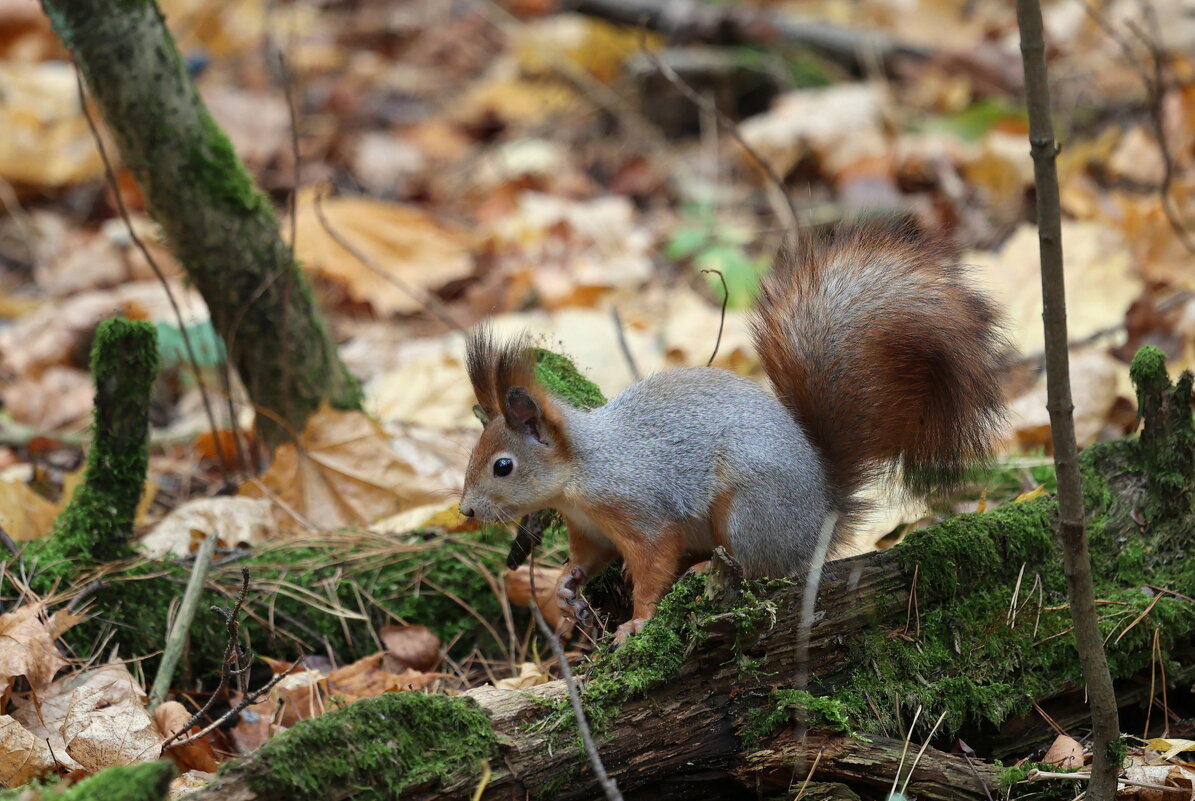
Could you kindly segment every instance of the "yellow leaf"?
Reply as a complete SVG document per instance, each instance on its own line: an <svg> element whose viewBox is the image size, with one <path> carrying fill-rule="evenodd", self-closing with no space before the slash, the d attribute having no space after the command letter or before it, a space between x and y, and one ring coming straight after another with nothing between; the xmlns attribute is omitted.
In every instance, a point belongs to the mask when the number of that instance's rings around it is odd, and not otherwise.
<svg viewBox="0 0 1195 801"><path fill-rule="evenodd" d="M101 176L103 168L85 119L80 110L73 66L60 60L40 63L7 62L0 65L0 96L5 100L0 106L0 129L5 133L0 139L0 176L8 181L55 187L80 183Z"/></svg>
<svg viewBox="0 0 1195 801"><path fill-rule="evenodd" d="M1162 759L1170 759L1180 753L1190 751L1195 751L1195 740L1180 739L1174 738L1153 738L1148 741L1146 747L1151 750L1163 751Z"/></svg>
<svg viewBox="0 0 1195 801"><path fill-rule="evenodd" d="M1014 499L1014 503L1020 503L1030 501L1043 496L1047 494L1044 488L1044 485L1038 485L1036 488L1028 492L1021 494Z"/></svg>
<svg viewBox="0 0 1195 801"><path fill-rule="evenodd" d="M49 533L58 511L54 504L37 493L24 483L17 481L0 481L0 524L16 542L26 541L43 537Z"/></svg>
<svg viewBox="0 0 1195 801"><path fill-rule="evenodd" d="M300 194L297 215L296 258L308 268L326 279L341 285L354 301L369 304L380 314L407 313L424 308L422 300L401 289L375 270L389 275L417 293L430 291L469 276L473 271L472 249L475 239L465 229L446 223L416 208L363 197L338 197L321 200L321 208L331 229L360 252L374 269L369 267L331 237L316 215L313 191Z"/></svg>

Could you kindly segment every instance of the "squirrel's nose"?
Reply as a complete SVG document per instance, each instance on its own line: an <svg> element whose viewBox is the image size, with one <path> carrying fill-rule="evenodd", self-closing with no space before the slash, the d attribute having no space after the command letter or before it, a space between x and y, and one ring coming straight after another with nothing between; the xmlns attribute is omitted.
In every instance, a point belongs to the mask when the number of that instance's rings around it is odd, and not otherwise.
<svg viewBox="0 0 1195 801"><path fill-rule="evenodd" d="M471 508L466 509L464 508L459 509L463 515L470 518L474 517L475 511Z"/></svg>

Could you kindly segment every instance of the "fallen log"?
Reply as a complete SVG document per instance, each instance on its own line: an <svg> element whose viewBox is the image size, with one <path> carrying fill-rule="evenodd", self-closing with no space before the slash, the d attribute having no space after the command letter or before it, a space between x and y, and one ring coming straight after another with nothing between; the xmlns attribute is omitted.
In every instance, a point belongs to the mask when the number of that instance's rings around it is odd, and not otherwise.
<svg viewBox="0 0 1195 801"><path fill-rule="evenodd" d="M939 722L934 744L948 749L961 736L981 754L1011 728L1025 751L1049 729L1031 725L1034 707L1054 699L1081 698L1082 674L1070 638L1065 585L1052 531L1057 506L1046 497L951 519L914 534L895 548L826 564L804 649L801 614L805 586L801 580L742 582L730 561L715 559L711 571L679 581L641 634L577 670L597 749L627 798L749 798L805 780L833 781L864 792L883 791L911 770L900 756L905 735L920 745ZM560 681L523 691L476 688L460 700L414 695L404 700L372 699L291 729L225 769L194 801L283 799L301 791L333 799L378 796L426 799L507 798L599 799ZM1168 393L1167 415L1148 416L1155 404L1143 402L1150 438L1095 445L1082 455L1092 549L1110 666L1130 702L1143 700L1133 678L1159 660L1188 667L1195 663L1195 564L1183 558L1195 530L1188 506L1150 503L1153 464L1186 465L1190 460L1158 458L1161 450L1191 447L1190 377L1184 376L1176 390L1155 374L1153 393ZM985 799L999 795L999 768L930 747L907 778L910 794L927 799ZM406 758L361 758L334 742L399 738L403 755L424 750L437 768ZM429 732L424 703L452 709ZM361 717L381 708L377 723L364 728ZM1072 708L1071 725L1082 725L1082 708ZM798 674L810 676L807 688L796 686Z"/></svg>
<svg viewBox="0 0 1195 801"><path fill-rule="evenodd" d="M562 8L626 25L643 27L661 32L671 41L678 43L698 43L720 45L782 45L806 47L853 70L875 65L891 66L899 58L928 58L928 51L898 41L884 34L845 28L828 23L775 12L767 8L727 4L712 4L696 0L568 0Z"/></svg>

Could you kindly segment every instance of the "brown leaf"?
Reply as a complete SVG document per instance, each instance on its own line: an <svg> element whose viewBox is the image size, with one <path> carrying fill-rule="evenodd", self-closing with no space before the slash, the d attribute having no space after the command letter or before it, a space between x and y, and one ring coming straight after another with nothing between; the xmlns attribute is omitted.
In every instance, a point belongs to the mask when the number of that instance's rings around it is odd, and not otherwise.
<svg viewBox="0 0 1195 801"><path fill-rule="evenodd" d="M401 667L425 671L433 670L439 663L441 644L439 638L426 627L421 625L388 625L381 628L378 633L387 650L387 655L393 657Z"/></svg>
<svg viewBox="0 0 1195 801"><path fill-rule="evenodd" d="M320 205L331 228L360 251L374 268L391 275L416 291L430 291L469 276L473 271L472 249L475 240L466 230L445 223L416 208L363 197L336 197L323 200ZM344 286L350 297L357 302L369 304L380 314L407 313L422 309L423 303L365 265L330 236L316 215L312 192L300 195L297 219L296 259L323 277Z"/></svg>
<svg viewBox="0 0 1195 801"><path fill-rule="evenodd" d="M49 685L57 671L67 664L55 645L55 627L45 616L45 605L38 603L26 605L0 616L0 685L8 683L17 676L25 676L34 692L40 692Z"/></svg>
<svg viewBox="0 0 1195 801"><path fill-rule="evenodd" d="M384 653L380 652L333 671L328 677L329 691L350 701L380 695L386 692L402 691L412 689L421 689L445 674L430 673L409 669L396 673L386 670L383 666Z"/></svg>
<svg viewBox="0 0 1195 801"><path fill-rule="evenodd" d="M7 787L20 786L41 773L52 770L56 767L56 762L47 743L30 732L17 721L8 715L0 715L0 785Z"/></svg>
<svg viewBox="0 0 1195 801"><path fill-rule="evenodd" d="M378 519L418 505L433 491L429 480L392 448L389 438L378 424L364 413L335 411L325 406L309 419L298 446L287 444L276 449L273 464L260 480L241 486L241 496L261 497L272 494L316 527L325 529L366 525ZM275 507L275 519L280 528L294 529L302 524L278 503Z"/></svg>
<svg viewBox="0 0 1195 801"><path fill-rule="evenodd" d="M195 770L212 772L219 768L215 752L207 736L188 744L172 748L168 753L179 767L180 771ZM180 703L176 701L166 701L157 707L153 713L159 733L163 738L169 738L184 727L193 715ZM201 729L197 726L192 726L189 735Z"/></svg>
<svg viewBox="0 0 1195 801"><path fill-rule="evenodd" d="M1078 769L1085 765L1083 747L1077 740L1065 735L1058 735L1041 761L1058 769Z"/></svg>
<svg viewBox="0 0 1195 801"><path fill-rule="evenodd" d="M561 621L562 615L555 594L555 588L561 574L562 568L548 568L536 567L534 577L535 590L540 610L549 626L555 629ZM505 573L505 585L508 599L514 604L529 608L531 601L531 574L529 565L522 565L518 569Z"/></svg>
<svg viewBox="0 0 1195 801"><path fill-rule="evenodd" d="M123 663L116 662L61 677L42 692L15 699L11 715L39 739L48 739L56 756L66 769L95 771L114 764L127 764L156 759L163 738L159 736L156 724L145 708L146 696Z"/></svg>

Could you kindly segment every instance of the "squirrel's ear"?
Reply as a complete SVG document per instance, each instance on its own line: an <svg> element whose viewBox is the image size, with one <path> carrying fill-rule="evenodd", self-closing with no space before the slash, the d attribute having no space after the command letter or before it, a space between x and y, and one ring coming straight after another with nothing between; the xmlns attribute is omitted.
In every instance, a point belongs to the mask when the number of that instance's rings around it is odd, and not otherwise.
<svg viewBox="0 0 1195 801"><path fill-rule="evenodd" d="M540 406L526 389L516 386L508 389L505 396L505 414L507 425L518 432L531 437L542 444L546 444L541 436L542 420L543 416Z"/></svg>

